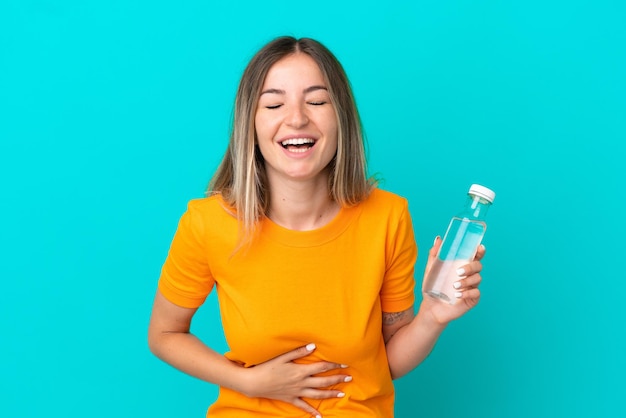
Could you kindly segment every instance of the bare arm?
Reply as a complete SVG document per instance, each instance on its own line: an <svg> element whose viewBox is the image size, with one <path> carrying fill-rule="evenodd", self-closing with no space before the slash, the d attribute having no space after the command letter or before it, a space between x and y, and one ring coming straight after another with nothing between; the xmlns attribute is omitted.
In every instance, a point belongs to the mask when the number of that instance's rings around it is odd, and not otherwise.
<svg viewBox="0 0 626 418"><path fill-rule="evenodd" d="M396 379L401 377L415 368L425 359L432 350L439 336L445 327L430 320L421 308L416 317L413 313L413 306L408 310L396 313L383 313L383 333L386 343L387 356L392 378Z"/></svg>
<svg viewBox="0 0 626 418"><path fill-rule="evenodd" d="M412 307L404 311L398 312L383 312L382 317L383 325L382 330L385 343L386 345L397 331L403 327L411 322L414 316L414 307L410 306Z"/></svg>
<svg viewBox="0 0 626 418"><path fill-rule="evenodd" d="M342 368L340 364L328 362L319 362L308 364L295 364L294 360L307 356L316 349L313 343L295 349L254 367L245 368L211 349L190 333L191 321L196 310L180 307L167 300L161 293L157 292L153 307L148 334L149 347L156 356L176 368L196 378L228 388L250 397L258 397L277 400L289 403L314 416L319 416L319 412L301 398L324 399L343 396L342 392L332 389L322 389L350 380L349 376L342 374L321 377L315 376L325 371Z"/></svg>
<svg viewBox="0 0 626 418"><path fill-rule="evenodd" d="M189 375L242 393L246 392L245 375L245 368L227 359L204 344L190 332L191 321L197 309L179 307L168 300L158 291L154 301L148 333L148 342L150 349L158 358Z"/></svg>
<svg viewBox="0 0 626 418"><path fill-rule="evenodd" d="M464 274L459 277L459 287L460 297L456 304L450 305L429 298L424 296L417 315L413 316L413 307L406 311L394 313L383 313L383 335L386 345L389 366L392 378L396 379L406 374L415 368L427 357L434 347L441 333L449 322L463 315L478 303L480 296L478 286L481 281L480 273L482 266L479 260L484 256L486 250L482 246L476 255L475 260L466 265ZM430 251L426 272L428 271L441 244L441 240L437 238L433 247Z"/></svg>

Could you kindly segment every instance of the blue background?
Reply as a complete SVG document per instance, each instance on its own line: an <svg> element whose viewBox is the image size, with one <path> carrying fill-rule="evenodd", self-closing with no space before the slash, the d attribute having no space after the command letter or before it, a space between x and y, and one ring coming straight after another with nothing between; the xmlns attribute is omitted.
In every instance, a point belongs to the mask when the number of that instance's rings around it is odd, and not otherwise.
<svg viewBox="0 0 626 418"><path fill-rule="evenodd" d="M626 114L626 7L624 1L364 1L272 2L3 0L0 4L0 258L0 416L201 417L217 394L216 388L175 371L149 354L146 342L146 329L156 282L172 236L189 199L200 197L226 146L236 85L246 62L260 46L279 34L316 37L337 54L352 80L367 134L370 169L384 178L383 187L409 198L420 253L419 272L435 235L444 233L449 219L464 202L467 187L477 181L498 192L488 218L482 304L447 329L431 356L412 374L397 381L397 417L553 417L626 416L624 278ZM194 321L194 331L217 350L226 350L213 295Z"/></svg>

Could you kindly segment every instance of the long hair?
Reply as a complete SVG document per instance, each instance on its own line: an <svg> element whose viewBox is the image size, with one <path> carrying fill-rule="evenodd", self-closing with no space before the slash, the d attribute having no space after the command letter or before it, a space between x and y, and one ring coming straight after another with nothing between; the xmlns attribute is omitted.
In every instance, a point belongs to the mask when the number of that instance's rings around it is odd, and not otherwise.
<svg viewBox="0 0 626 418"><path fill-rule="evenodd" d="M309 55L318 65L324 77L337 118L338 134L338 145L336 155L330 163L329 190L330 197L343 206L352 206L364 200L372 189L374 182L367 177L365 147L361 122L349 81L343 68L337 59L324 45L310 38L279 37L267 44L255 54L244 71L236 94L233 125L227 150L222 161L209 184L207 194L220 194L241 223L241 241L245 241L251 237L259 220L265 216L269 207L269 188L263 158L256 144L255 115L263 84L270 68L281 59L297 52Z"/></svg>

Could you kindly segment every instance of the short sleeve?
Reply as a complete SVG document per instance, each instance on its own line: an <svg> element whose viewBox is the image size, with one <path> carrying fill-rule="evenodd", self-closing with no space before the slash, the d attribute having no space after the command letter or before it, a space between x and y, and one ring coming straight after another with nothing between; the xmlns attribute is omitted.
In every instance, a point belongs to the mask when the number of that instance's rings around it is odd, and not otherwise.
<svg viewBox="0 0 626 418"><path fill-rule="evenodd" d="M389 226L394 229L389 232L390 237L387 250L387 266L381 292L381 307L384 312L401 312L411 307L415 302L415 296L414 291L415 287L414 270L417 257L417 246L415 241L412 223L408 209L408 203L404 199L404 204L396 222Z"/></svg>
<svg viewBox="0 0 626 418"><path fill-rule="evenodd" d="M209 268L206 250L206 242L204 238L204 226L201 214L194 206L191 201L186 212L182 215L161 272L158 287L161 292L168 300L177 305L189 308L197 308L204 302L214 285L214 281Z"/></svg>

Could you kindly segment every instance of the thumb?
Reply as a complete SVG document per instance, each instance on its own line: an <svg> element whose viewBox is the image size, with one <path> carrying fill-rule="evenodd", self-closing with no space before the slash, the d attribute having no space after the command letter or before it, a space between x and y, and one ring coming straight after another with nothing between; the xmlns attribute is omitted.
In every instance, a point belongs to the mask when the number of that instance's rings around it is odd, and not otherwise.
<svg viewBox="0 0 626 418"><path fill-rule="evenodd" d="M431 268L433 263L435 260L437 256L442 243L441 237L437 236L436 235L433 245L430 250L428 254L428 258L427 263L425 270L425 275L426 273L427 275Z"/></svg>

